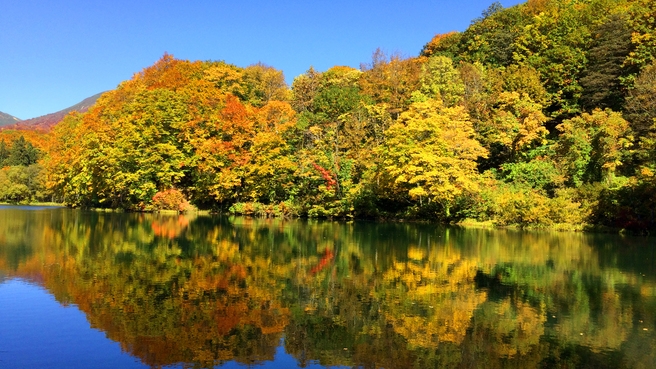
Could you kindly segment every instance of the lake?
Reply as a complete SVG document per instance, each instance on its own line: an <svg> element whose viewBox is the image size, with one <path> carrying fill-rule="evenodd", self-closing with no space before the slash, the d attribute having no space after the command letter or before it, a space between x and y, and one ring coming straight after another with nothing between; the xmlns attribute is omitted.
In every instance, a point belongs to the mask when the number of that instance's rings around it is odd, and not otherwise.
<svg viewBox="0 0 656 369"><path fill-rule="evenodd" d="M472 229L423 224L254 219L213 216L101 213L62 208L0 206L0 368L319 368L330 367L391 368L656 368L656 245L655 239L615 235Z"/></svg>

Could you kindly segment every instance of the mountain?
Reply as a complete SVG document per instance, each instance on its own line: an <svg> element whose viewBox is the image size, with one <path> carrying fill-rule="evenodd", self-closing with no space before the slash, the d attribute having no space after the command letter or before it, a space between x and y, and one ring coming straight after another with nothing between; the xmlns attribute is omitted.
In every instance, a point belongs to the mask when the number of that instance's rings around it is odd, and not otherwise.
<svg viewBox="0 0 656 369"><path fill-rule="evenodd" d="M1 112L0 113L0 127L2 127L8 125L12 125L17 123L21 121L20 119L5 113Z"/></svg>
<svg viewBox="0 0 656 369"><path fill-rule="evenodd" d="M96 101L103 93L98 93L98 94L91 96L72 106L57 112L34 118L23 120L6 115L8 117L17 119L17 121L6 123L0 123L0 129L8 129L37 130L48 131L58 123L69 113L73 111L86 112L90 107L94 105ZM0 120L4 122L5 118L5 114L1 112Z"/></svg>

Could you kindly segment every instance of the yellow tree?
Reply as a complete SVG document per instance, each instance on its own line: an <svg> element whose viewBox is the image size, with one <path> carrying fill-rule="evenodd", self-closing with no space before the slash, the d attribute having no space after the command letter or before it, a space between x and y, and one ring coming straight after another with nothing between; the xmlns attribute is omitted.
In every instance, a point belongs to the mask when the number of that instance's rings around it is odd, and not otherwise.
<svg viewBox="0 0 656 369"><path fill-rule="evenodd" d="M288 141L289 136L293 134L296 122L295 113L290 104L286 102L271 101L257 111L255 119L257 132L253 138L250 150L249 161L245 167L244 192L249 200L267 203L284 200L286 194L293 186L293 175L298 166L292 155L292 148Z"/></svg>
<svg viewBox="0 0 656 369"><path fill-rule="evenodd" d="M498 160L505 161L516 161L520 158L520 154L530 148L543 143L548 133L544 125L548 119L542 112L542 106L534 102L526 93L522 96L516 92L501 92L494 100L494 108L489 112L490 116L477 122L477 129L482 141L493 153Z"/></svg>
<svg viewBox="0 0 656 369"><path fill-rule="evenodd" d="M477 178L477 158L487 156L487 152L474 137L476 133L463 106L445 107L441 101L432 99L424 102L413 103L408 111L402 114L397 122L386 131L387 142L379 149L381 178L384 186L388 186L393 194L404 194L421 207L435 202L441 211L441 216L447 219L452 218L451 209L458 201L478 191Z"/></svg>
<svg viewBox="0 0 656 369"><path fill-rule="evenodd" d="M628 153L628 149L632 146L633 136L629 124L619 113L608 109L604 110L596 109L590 113L586 113L564 121L557 127L561 134L555 148L560 160L561 167L568 176L571 183L577 186L584 182L595 182L603 180L612 183L616 171L622 164Z"/></svg>
<svg viewBox="0 0 656 369"><path fill-rule="evenodd" d="M447 106L455 106L462 102L465 91L465 86L458 72L453 66L453 62L449 57L443 56L436 56L428 58L422 66L422 72L420 92L427 97L439 99Z"/></svg>
<svg viewBox="0 0 656 369"><path fill-rule="evenodd" d="M289 91L285 82L283 72L274 68L261 63L257 63L244 69L242 84L246 87L246 93L243 98L255 106L262 106L271 101L285 101L289 100Z"/></svg>
<svg viewBox="0 0 656 369"><path fill-rule="evenodd" d="M410 58L404 59L399 54L394 54L388 57L382 50L378 49L373 53L371 63L361 65L362 77L357 81L363 95L369 96L374 104L378 106L385 106L390 114L395 118L403 111L407 109L408 104L410 103L412 92L420 88L421 64L420 58Z"/></svg>

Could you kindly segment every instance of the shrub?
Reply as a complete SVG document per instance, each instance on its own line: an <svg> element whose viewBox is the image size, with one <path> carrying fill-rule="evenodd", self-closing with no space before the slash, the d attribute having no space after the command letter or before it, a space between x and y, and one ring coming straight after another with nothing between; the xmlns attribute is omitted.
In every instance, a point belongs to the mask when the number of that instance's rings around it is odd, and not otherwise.
<svg viewBox="0 0 656 369"><path fill-rule="evenodd" d="M487 205L480 208L486 210L485 219L490 219L496 224L502 226L518 226L523 228L548 227L558 225L574 225L584 223L587 215L582 207L575 190L567 189L557 189L553 197L549 197L537 190L527 186L510 185L500 182L484 191L483 196Z"/></svg>
<svg viewBox="0 0 656 369"><path fill-rule="evenodd" d="M293 205L291 201L284 201L276 204L264 204L257 202L239 202L232 205L228 210L230 214L266 218L283 217L291 217L298 216L298 209Z"/></svg>
<svg viewBox="0 0 656 369"><path fill-rule="evenodd" d="M167 190L158 192L153 196L152 201L153 208L158 211L163 210L172 210L182 212L189 210L190 205L185 196L178 189L172 188Z"/></svg>

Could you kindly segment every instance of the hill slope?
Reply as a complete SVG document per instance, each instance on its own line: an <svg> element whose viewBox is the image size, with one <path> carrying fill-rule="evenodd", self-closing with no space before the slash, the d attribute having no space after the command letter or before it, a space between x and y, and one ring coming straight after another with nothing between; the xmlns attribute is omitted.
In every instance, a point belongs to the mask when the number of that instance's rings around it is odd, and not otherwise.
<svg viewBox="0 0 656 369"><path fill-rule="evenodd" d="M98 93L98 94L91 96L72 106L57 112L34 118L15 122L4 125L0 124L1 128L0 129L28 129L48 131L65 117L69 113L73 111L86 112L96 101L103 93Z"/></svg>
<svg viewBox="0 0 656 369"><path fill-rule="evenodd" d="M4 126L9 125L15 124L21 121L20 119L10 115L3 112L0 112L0 127Z"/></svg>

